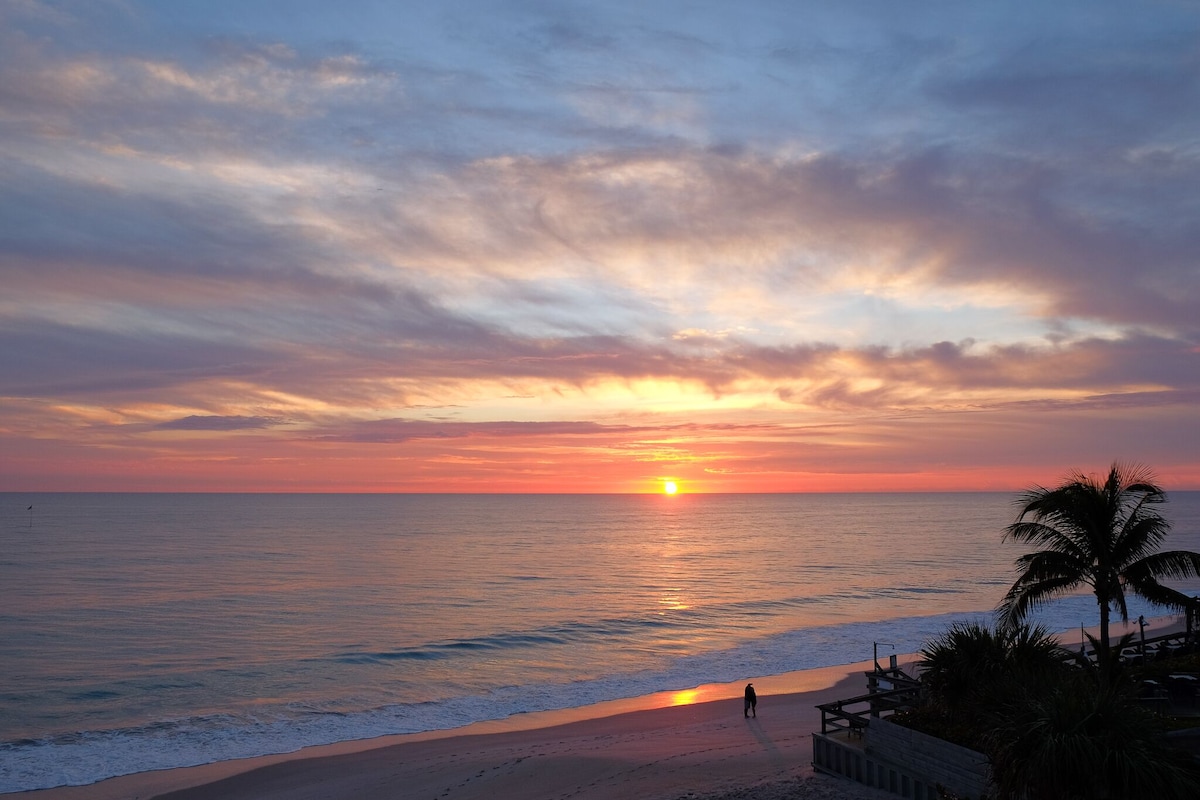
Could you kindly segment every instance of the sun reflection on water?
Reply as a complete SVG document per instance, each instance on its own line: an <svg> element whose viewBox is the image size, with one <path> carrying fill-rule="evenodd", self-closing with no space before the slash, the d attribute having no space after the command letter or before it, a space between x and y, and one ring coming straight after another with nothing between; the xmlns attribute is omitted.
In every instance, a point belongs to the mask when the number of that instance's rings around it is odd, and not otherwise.
<svg viewBox="0 0 1200 800"><path fill-rule="evenodd" d="M658 601L660 608L659 614L664 615L669 611L687 610L691 606L682 600L679 589L673 589L662 595Z"/></svg>

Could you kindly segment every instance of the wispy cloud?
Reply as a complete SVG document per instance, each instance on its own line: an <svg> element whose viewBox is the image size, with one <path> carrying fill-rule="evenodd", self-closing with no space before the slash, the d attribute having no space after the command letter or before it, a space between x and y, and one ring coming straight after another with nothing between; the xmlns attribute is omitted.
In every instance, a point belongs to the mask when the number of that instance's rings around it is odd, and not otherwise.
<svg viewBox="0 0 1200 800"><path fill-rule="evenodd" d="M271 428L285 423L283 419L266 417L232 416L198 415L192 415L178 419L167 421L156 426L159 430L203 431L229 431Z"/></svg>

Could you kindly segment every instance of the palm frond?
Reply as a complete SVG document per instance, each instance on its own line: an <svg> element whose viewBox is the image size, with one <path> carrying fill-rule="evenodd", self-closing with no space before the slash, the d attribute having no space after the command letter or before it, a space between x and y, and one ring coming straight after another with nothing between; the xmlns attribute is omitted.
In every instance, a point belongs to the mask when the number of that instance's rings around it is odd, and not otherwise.
<svg viewBox="0 0 1200 800"><path fill-rule="evenodd" d="M1156 605L1180 611L1200 608L1200 602L1188 595L1173 588L1165 586L1151 579L1145 583L1136 585L1131 581L1130 586L1138 595Z"/></svg>
<svg viewBox="0 0 1200 800"><path fill-rule="evenodd" d="M1049 550L1028 553L1018 557L1014 563L1020 575L1017 581L1036 580L1058 576L1072 576L1081 577L1081 583L1091 583L1086 578L1086 570L1091 560L1084 555Z"/></svg>
<svg viewBox="0 0 1200 800"><path fill-rule="evenodd" d="M1115 563L1126 563L1135 561L1147 554L1157 551L1170 533L1171 525L1166 519L1153 512L1138 510L1129 516L1114 538L1113 555Z"/></svg>
<svg viewBox="0 0 1200 800"><path fill-rule="evenodd" d="M1008 591L998 607L1000 625L1005 628L1011 628L1022 622L1031 610L1068 593L1079 586L1078 580L1072 576L1058 577L1032 580L1026 583L1018 582Z"/></svg>
<svg viewBox="0 0 1200 800"><path fill-rule="evenodd" d="M1147 580L1182 579L1200 576L1200 554L1189 551L1163 551L1150 554L1127 566L1125 570L1126 580L1143 582Z"/></svg>

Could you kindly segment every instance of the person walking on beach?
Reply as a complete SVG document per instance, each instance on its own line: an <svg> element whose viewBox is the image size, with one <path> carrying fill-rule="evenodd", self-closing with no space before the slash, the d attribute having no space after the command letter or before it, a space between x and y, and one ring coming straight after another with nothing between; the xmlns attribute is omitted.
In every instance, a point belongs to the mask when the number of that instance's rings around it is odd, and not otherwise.
<svg viewBox="0 0 1200 800"><path fill-rule="evenodd" d="M754 689L752 683L748 683L745 689L744 699L744 716L748 717L752 716L756 717L756 711L757 697Z"/></svg>

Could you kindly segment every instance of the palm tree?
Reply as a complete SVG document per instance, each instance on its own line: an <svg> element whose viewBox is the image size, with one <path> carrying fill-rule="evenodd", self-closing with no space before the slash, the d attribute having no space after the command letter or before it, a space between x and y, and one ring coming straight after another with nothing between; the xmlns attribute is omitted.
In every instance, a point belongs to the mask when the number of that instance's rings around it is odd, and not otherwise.
<svg viewBox="0 0 1200 800"><path fill-rule="evenodd" d="M1083 586L1091 587L1100 609L1100 666L1103 673L1109 658L1109 618L1112 607L1127 621L1126 590L1167 608L1187 609L1195 604L1187 595L1159 583L1163 579L1177 579L1200 575L1200 554L1188 551L1158 551L1170 529L1170 524L1152 508L1166 501L1166 494L1145 467L1113 464L1102 485L1093 477L1077 473L1057 489L1034 487L1018 497L1020 512L1016 522L1006 528L1005 539L1042 546L1041 550L1025 554L1015 561L1019 576L999 606L1001 624L1012 625L1023 620L1032 608Z"/></svg>
<svg viewBox="0 0 1200 800"><path fill-rule="evenodd" d="M944 634L925 645L920 652L920 680L929 701L953 713L969 709L975 715L981 707L995 704L996 700L1009 694L1015 686L1047 683L1066 676L1070 667L1066 652L1045 627L1024 624L998 628L973 621L955 622Z"/></svg>
<svg viewBox="0 0 1200 800"><path fill-rule="evenodd" d="M1043 627L1023 624L1007 628L999 628L973 621L955 623L945 632L925 645L920 652L921 702L917 707L901 713L897 722L979 751L986 750L986 736L1001 717L1011 697L1034 687L1054 685L1071 677L1075 671L1068 662L1068 655L1054 637Z"/></svg>

